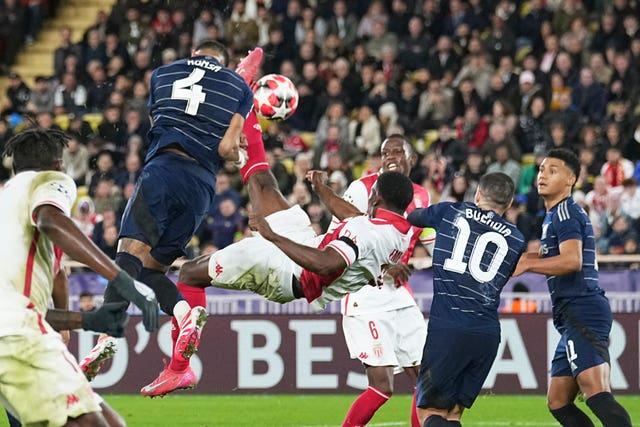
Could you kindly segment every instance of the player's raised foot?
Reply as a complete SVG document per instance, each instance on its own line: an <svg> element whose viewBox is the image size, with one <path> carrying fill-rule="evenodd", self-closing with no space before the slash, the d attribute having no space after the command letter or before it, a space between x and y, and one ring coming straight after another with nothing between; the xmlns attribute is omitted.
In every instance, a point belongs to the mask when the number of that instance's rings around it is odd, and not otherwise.
<svg viewBox="0 0 640 427"><path fill-rule="evenodd" d="M141 395L149 397L161 397L176 390L189 389L195 388L197 384L198 380L193 370L189 366L184 372L178 372L171 370L167 363L166 359L163 359L164 369L154 381L141 389Z"/></svg>
<svg viewBox="0 0 640 427"><path fill-rule="evenodd" d="M180 333L178 337L174 351L174 357L181 357L185 360L188 360L191 356L197 352L200 340L202 329L206 323L207 319L207 311L202 307L196 306L184 317L180 325Z"/></svg>
<svg viewBox="0 0 640 427"><path fill-rule="evenodd" d="M247 84L251 85L256 73L260 66L263 58L263 50L259 47L254 48L256 49L251 50L248 54L236 67L236 71L239 75L243 77Z"/></svg>
<svg viewBox="0 0 640 427"><path fill-rule="evenodd" d="M96 376L106 361L112 358L115 354L117 350L117 340L114 338L106 335L100 337L97 343L86 357L82 361L79 366L84 374L88 381L92 381Z"/></svg>

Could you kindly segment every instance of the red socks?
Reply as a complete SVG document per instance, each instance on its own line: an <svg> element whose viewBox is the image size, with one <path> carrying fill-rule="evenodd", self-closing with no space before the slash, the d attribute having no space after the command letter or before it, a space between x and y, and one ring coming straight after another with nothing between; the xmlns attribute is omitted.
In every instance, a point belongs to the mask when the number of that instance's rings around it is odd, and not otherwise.
<svg viewBox="0 0 640 427"><path fill-rule="evenodd" d="M417 409L416 405L417 397L417 391L415 387L414 386L414 391L412 404L411 411L411 427L422 427L419 421L417 414Z"/></svg>
<svg viewBox="0 0 640 427"><path fill-rule="evenodd" d="M177 286L178 290L182 295L189 305L190 307L201 306L206 308L206 296L205 289L201 288L192 287L178 281ZM176 372L183 372L189 367L189 360L185 360L181 357L176 357L175 346L180 332L178 323L175 317L172 317L172 323L171 336L174 350L169 367L172 370Z"/></svg>
<svg viewBox="0 0 640 427"><path fill-rule="evenodd" d="M244 124L243 131L244 135L247 137L248 145L247 150L248 158L247 162L240 170L243 182L244 184L253 172L260 170L269 170L269 166L266 160L266 156L262 136L262 131L255 111L252 109Z"/></svg>
<svg viewBox="0 0 640 427"><path fill-rule="evenodd" d="M343 423L342 427L359 427L364 426L368 423L375 413L382 405L386 403L390 396L386 395L373 387L369 386L353 403Z"/></svg>

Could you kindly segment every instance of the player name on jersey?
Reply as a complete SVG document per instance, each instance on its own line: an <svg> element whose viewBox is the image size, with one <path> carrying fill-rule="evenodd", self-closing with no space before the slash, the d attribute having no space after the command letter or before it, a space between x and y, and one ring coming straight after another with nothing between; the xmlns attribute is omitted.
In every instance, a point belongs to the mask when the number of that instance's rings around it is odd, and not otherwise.
<svg viewBox="0 0 640 427"><path fill-rule="evenodd" d="M467 219L471 219L475 221L488 226L497 232L505 236L506 237L511 235L511 231L508 226L503 223L492 220L495 215L492 211L484 213L478 210L470 208L465 208L465 216Z"/></svg>
<svg viewBox="0 0 640 427"><path fill-rule="evenodd" d="M194 66L207 69L216 72L220 71L223 67L219 65L208 61L204 59L191 59L187 60L187 65Z"/></svg>

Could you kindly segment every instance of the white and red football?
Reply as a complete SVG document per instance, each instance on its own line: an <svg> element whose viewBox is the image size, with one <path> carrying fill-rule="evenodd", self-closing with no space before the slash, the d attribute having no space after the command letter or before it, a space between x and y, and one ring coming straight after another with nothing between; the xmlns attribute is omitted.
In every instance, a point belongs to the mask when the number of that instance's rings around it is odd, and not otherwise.
<svg viewBox="0 0 640 427"><path fill-rule="evenodd" d="M298 105L299 99L298 91L289 78L279 74L268 74L259 79L255 84L254 89L254 109L258 115L269 120L284 120L293 115Z"/></svg>

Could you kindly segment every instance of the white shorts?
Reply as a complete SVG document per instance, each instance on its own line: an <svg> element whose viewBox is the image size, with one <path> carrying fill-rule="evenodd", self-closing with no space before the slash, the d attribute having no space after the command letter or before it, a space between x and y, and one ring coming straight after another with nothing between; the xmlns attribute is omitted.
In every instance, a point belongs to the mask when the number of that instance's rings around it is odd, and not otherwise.
<svg viewBox="0 0 640 427"><path fill-rule="evenodd" d="M212 254L210 258L208 267L212 286L223 288L239 290L247 290L263 296L269 300L280 303L285 303L295 299L292 289L292 277L300 275L302 268L289 259L278 247L258 234L254 236L246 238ZM274 213L266 218L273 231L297 243L312 246L315 241L315 233L312 228L307 214L296 204L287 210Z"/></svg>
<svg viewBox="0 0 640 427"><path fill-rule="evenodd" d="M58 334L51 330L44 335L39 328L35 323L35 329L20 335L0 336L0 404L20 420L24 425L63 426L69 417L74 418L87 413L100 412L99 402L73 356L69 352Z"/></svg>
<svg viewBox="0 0 640 427"><path fill-rule="evenodd" d="M420 365L424 345L426 338L427 328L423 314L417 306L410 306L402 309L351 316L343 316L343 330L346 342L351 358L357 358L366 365L375 366L388 366L407 367Z"/></svg>

